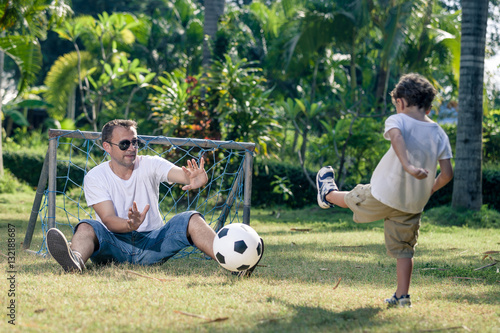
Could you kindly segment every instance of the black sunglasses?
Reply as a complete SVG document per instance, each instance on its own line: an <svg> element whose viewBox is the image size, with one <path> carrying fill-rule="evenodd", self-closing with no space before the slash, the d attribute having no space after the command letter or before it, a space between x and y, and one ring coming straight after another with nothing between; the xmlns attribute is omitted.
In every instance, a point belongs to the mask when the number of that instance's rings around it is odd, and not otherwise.
<svg viewBox="0 0 500 333"><path fill-rule="evenodd" d="M132 146L137 149L138 147L139 149L139 145L141 142L137 139L133 139L132 141L128 140L123 140L116 144L109 141L107 142L110 144L118 146L120 150L124 151L128 149L132 143Z"/></svg>

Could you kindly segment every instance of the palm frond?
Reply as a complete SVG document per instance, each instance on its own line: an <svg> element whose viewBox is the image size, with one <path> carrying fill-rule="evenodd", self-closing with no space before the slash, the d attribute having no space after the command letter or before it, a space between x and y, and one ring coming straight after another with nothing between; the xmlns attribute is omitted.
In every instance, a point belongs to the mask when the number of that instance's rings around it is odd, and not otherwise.
<svg viewBox="0 0 500 333"><path fill-rule="evenodd" d="M7 36L0 38L0 49L7 55L12 58L21 71L21 79L18 88L19 94L23 92L29 84L36 82L36 76L40 71L42 63L42 55L40 45L37 39L31 38L27 36Z"/></svg>
<svg viewBox="0 0 500 333"><path fill-rule="evenodd" d="M78 56L77 52L71 52L60 57L55 61L47 75L44 83L47 87L47 91L45 94L45 98L53 107L49 111L49 112L53 118L60 119L64 118L69 97L75 90L78 84ZM81 52L81 72L80 74L83 79L87 72L92 66L93 58L91 54L87 52Z"/></svg>

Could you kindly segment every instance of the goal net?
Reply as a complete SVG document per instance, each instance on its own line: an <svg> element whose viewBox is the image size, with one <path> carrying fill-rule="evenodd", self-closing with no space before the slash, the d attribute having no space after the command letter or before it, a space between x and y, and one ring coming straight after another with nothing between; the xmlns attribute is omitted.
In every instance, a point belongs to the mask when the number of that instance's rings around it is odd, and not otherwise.
<svg viewBox="0 0 500 333"><path fill-rule="evenodd" d="M195 210L203 214L208 224L216 231L226 224L236 222L249 224L252 173L255 144L230 141L218 141L203 139L171 138L172 137L138 135L140 145L138 154L159 156L168 160L178 166L187 166L187 160L195 159L199 163L200 159L204 159L208 178L207 184L199 189L191 191L182 191L180 184L160 183L159 209L165 224L175 214L188 210ZM30 247L37 219L40 218L43 237L40 249L36 253L44 256L48 253L45 240L47 230L54 227L58 228L70 239L78 222L83 219L96 219L94 210L86 204L83 185L83 178L89 170L110 158L101 145L101 133L95 132L56 130L50 129L49 134L49 145L41 173L23 246L27 251ZM189 247L178 253L175 258L196 254L202 256L201 251L193 247Z"/></svg>

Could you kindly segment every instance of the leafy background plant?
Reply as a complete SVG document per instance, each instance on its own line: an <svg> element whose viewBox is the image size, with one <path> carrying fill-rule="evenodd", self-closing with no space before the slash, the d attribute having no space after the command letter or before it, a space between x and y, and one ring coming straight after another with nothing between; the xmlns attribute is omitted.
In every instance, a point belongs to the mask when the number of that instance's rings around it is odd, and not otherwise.
<svg viewBox="0 0 500 333"><path fill-rule="evenodd" d="M403 73L415 71L427 76L440 92L433 107L432 117L436 120L457 106L458 56L460 44L460 12L455 4L438 0L395 1L390 3L378 1L343 1L225 2L216 34L204 44L204 6L200 1L189 0L144 2L134 0L109 2L74 0L71 4L57 0L58 7L41 0L24 0L4 11L2 24L8 29L10 40L1 38L2 49L15 50L16 38L27 38L28 44L18 41L18 49L43 54L44 63L33 57L31 65L20 63L21 55L7 53L4 69L10 81L33 87L18 95L20 85L8 83L9 96L19 96L3 106L5 132L2 137L8 146L32 133L44 133L48 127L98 131L107 120L118 117L128 117L138 120L140 132L147 134L184 136L222 140L251 141L257 143L256 163L271 171L272 162L300 166L302 174L290 179L292 183L301 177L314 190L314 172L323 165L331 165L337 170L339 184L344 190L359 182L368 182L371 172L388 147L388 142L382 138L384 120L394 109L387 101L387 93ZM483 162L485 170L493 169L498 162L498 94L494 86L489 85L485 94ZM456 124L448 123L443 125L455 148ZM497 208L491 187L484 187L485 202ZM446 188L431 204L448 204L449 198ZM203 67L203 44L209 48L211 62ZM496 184L496 173L487 171L485 184ZM25 15L33 20L22 20L21 4L30 9ZM34 112L45 113L50 119L35 119ZM296 205L297 201L290 196L283 204ZM291 186L293 196L302 196ZM493 31L489 38L496 40ZM289 177L283 173L275 176Z"/></svg>

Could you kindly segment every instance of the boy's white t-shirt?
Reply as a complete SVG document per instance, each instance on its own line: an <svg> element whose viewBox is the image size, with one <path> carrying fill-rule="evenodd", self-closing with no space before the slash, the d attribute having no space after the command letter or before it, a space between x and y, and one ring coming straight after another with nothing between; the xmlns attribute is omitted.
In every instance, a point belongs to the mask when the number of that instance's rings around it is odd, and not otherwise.
<svg viewBox="0 0 500 333"><path fill-rule="evenodd" d="M159 198L159 184L163 181L168 181L168 174L174 164L158 156L137 156L132 174L128 180L124 180L118 177L110 168L109 161L101 164L91 169L84 178L84 188L86 201L89 207L104 201L110 200L114 204L116 215L121 218L128 219L128 211L135 200L140 213L148 203L151 206L144 221L137 230L140 232L150 231L161 227L163 223L158 204ZM100 217L96 213L96 219L102 223Z"/></svg>
<svg viewBox="0 0 500 333"><path fill-rule="evenodd" d="M436 177L438 160L452 158L452 152L448 137L444 131L437 123L420 121L401 113L389 117L385 123L384 137L390 141L388 131L397 127L401 132L406 145L409 162L416 167L428 170L427 178L420 180L415 178L405 171L392 146L381 159L372 175L371 182L371 190L373 197L388 206L401 211L415 214L422 212L431 195L432 188Z"/></svg>

